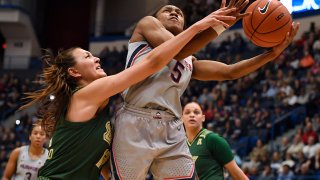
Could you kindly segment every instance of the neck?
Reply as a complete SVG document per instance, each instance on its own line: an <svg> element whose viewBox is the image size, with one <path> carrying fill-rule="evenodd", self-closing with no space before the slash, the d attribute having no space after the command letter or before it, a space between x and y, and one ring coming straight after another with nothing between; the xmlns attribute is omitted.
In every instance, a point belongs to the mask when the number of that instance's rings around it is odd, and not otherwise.
<svg viewBox="0 0 320 180"><path fill-rule="evenodd" d="M37 147L30 145L29 148L29 154L30 152L33 156L34 155L38 156L43 154L43 149L44 151L43 147Z"/></svg>
<svg viewBox="0 0 320 180"><path fill-rule="evenodd" d="M194 128L187 130L186 131L187 137L189 142L192 142L199 132L201 131L202 127L198 127L200 128Z"/></svg>

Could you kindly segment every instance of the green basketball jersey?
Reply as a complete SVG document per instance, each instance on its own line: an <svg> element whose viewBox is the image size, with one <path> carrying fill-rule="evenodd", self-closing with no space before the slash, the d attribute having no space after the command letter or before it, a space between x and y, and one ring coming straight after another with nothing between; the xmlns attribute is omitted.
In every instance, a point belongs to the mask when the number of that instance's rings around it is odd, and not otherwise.
<svg viewBox="0 0 320 180"><path fill-rule="evenodd" d="M189 148L195 162L196 170L198 175L201 180L220 180L224 179L223 173L223 169L224 165L232 161L234 157L228 144L225 139L214 133L205 129L202 129L190 144L188 141Z"/></svg>
<svg viewBox="0 0 320 180"><path fill-rule="evenodd" d="M39 171L39 179L88 179L92 180L99 179L101 167L108 161L110 156L111 140L112 138L110 121L106 117L106 108L98 113L96 117L86 122L74 122L66 121L63 117L57 125L55 132L49 144L49 151L48 158L43 167Z"/></svg>

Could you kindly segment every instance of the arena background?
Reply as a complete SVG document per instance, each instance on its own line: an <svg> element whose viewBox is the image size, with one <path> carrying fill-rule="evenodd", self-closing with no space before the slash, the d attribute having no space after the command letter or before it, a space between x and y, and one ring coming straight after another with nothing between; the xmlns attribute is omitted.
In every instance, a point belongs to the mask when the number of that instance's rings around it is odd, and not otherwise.
<svg viewBox="0 0 320 180"><path fill-rule="evenodd" d="M288 179L320 179L320 145L319 141L320 127L320 75L320 0L284 0L283 2L293 14L294 20L301 23L300 31L292 45L280 56L273 62L269 63L258 71L238 80L221 82L206 82L192 81L182 98L182 104L192 100L199 102L203 106L206 117L205 126L221 135L227 139L234 151L237 163L251 179L279 179L292 171L294 175ZM11 151L16 147L28 143L28 133L30 126L36 119L36 106L23 111L16 111L23 103L23 92L36 90L38 86L31 82L39 79L38 75L42 68L41 55L41 48L51 49L54 53L61 49L77 46L88 49L95 55L101 58L101 63L108 74L113 74L122 70L124 66L128 39L136 23L141 17L151 14L165 4L174 4L184 9L187 25L191 24L219 7L220 0L163 0L153 1L147 0L123 1L96 0L0 0L0 159L0 175L1 177ZM201 59L215 59L229 64L265 51L246 40L240 22L206 47L195 55ZM121 96L115 96L111 99L109 112L110 118L121 103ZM289 172L283 172L283 166L289 166Z"/></svg>

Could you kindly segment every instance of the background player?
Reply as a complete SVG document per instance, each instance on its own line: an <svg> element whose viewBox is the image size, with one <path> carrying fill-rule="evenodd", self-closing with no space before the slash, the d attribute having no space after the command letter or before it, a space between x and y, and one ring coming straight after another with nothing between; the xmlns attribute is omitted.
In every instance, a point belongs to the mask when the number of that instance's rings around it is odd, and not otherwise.
<svg viewBox="0 0 320 180"><path fill-rule="evenodd" d="M191 153L195 162L196 170L198 175L200 179L207 179L224 180L224 169L225 167L233 179L240 180L246 180L248 179L242 171L235 162L234 157L228 144L226 140L222 137L202 127L205 120L205 117L199 104L195 102L191 102L186 104L183 110L182 119L186 130L186 134L188 139L188 145Z"/></svg>
<svg viewBox="0 0 320 180"><path fill-rule="evenodd" d="M45 131L41 127L40 123L38 123L33 125L29 136L30 145L24 146L14 149L10 155L8 162L6 166L2 180L17 179L17 180L21 179L36 180L39 168L43 165L47 158L48 154L48 149L44 148L44 144L47 138Z"/></svg>

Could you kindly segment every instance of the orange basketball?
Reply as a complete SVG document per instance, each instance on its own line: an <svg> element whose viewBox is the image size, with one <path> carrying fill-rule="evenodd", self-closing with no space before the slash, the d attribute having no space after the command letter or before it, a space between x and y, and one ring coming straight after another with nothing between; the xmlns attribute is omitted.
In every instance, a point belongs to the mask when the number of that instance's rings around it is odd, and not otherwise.
<svg viewBox="0 0 320 180"><path fill-rule="evenodd" d="M246 12L251 12L250 15L243 18L243 28L246 35L249 40L256 45L262 47L272 47L277 45L283 41L286 37L286 33L290 31L292 22L292 18L289 12L285 6L281 2L277 0L258 0L253 3L247 8Z"/></svg>

